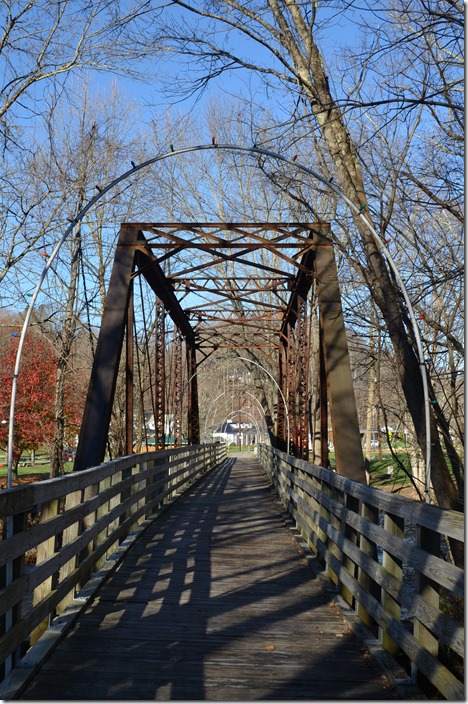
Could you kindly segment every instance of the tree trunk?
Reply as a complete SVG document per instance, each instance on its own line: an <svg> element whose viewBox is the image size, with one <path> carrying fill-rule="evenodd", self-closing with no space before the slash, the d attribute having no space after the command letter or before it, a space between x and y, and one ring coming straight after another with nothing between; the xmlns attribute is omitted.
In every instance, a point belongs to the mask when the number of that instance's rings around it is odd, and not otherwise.
<svg viewBox="0 0 468 704"><path fill-rule="evenodd" d="M366 455L369 462L370 462L372 454L373 440L374 402L375 394L375 373L374 360L372 360L369 372L369 381L368 388L367 407L366 430L365 441Z"/></svg>
<svg viewBox="0 0 468 704"><path fill-rule="evenodd" d="M280 10L276 0L270 0L270 5L283 34L281 40L295 64L298 80L310 104L325 141L342 189L348 198L364 211L367 207L366 196L362 174L356 151L342 116L332 97L321 54L304 19L298 6L293 2L287 5L287 10ZM354 216L355 224L363 244L367 263L367 280L373 298L380 310L387 327L396 357L396 363L405 398L413 421L419 445L424 453L426 445L424 392L419 361L413 346L413 335L400 292L369 229L360 217ZM439 507L461 510L461 502L455 485L450 476L442 450L435 418L431 410L432 480ZM297 33L306 49L302 51L292 34L284 15L286 11L290 12ZM368 223L373 224L367 209Z"/></svg>
<svg viewBox="0 0 468 704"><path fill-rule="evenodd" d="M65 380L68 358L64 355L62 349L62 353L59 359L57 367L55 403L55 424L51 450L51 470L50 474L51 478L59 476L64 474L64 464L63 459L65 428L64 405L64 400L65 396L64 392Z"/></svg>
<svg viewBox="0 0 468 704"><path fill-rule="evenodd" d="M81 245L81 230L75 236L72 256L70 282L68 287L66 312L64 326L61 336L59 355L57 366L55 404L55 425L52 443L51 460L51 477L63 475L64 471L64 463L63 458L64 448L66 416L65 411L65 399L66 379L72 346L75 338L76 322L74 315L74 309L78 276Z"/></svg>

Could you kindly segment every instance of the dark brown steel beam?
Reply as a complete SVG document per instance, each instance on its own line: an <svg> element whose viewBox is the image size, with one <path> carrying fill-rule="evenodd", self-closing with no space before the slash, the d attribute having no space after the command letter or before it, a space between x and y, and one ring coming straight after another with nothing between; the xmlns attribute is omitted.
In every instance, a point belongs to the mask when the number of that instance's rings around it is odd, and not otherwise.
<svg viewBox="0 0 468 704"><path fill-rule="evenodd" d="M320 449L321 463L323 467L328 468L329 464L328 428L328 400L327 377L325 363L325 357L322 328L320 324L319 329L319 371L318 375L319 381L319 395L320 443Z"/></svg>
<svg viewBox="0 0 468 704"><path fill-rule="evenodd" d="M308 392L309 387L308 380L308 355L309 351L307 335L307 300L299 295L298 302L298 319L297 342L297 365L298 381L297 385L298 401L298 455L300 459L308 460L309 453L308 446Z"/></svg>
<svg viewBox="0 0 468 704"><path fill-rule="evenodd" d="M199 415L198 392L196 350L192 347L187 346L187 357L188 379L189 389L188 394L188 444L200 444L200 424Z"/></svg>
<svg viewBox="0 0 468 704"><path fill-rule="evenodd" d="M321 248L316 251L315 270L317 281L317 291L323 339L325 365L327 377L336 466L336 472L357 481L367 483L354 390L339 287L337 270L332 248Z"/></svg>
<svg viewBox="0 0 468 704"><path fill-rule="evenodd" d="M138 248L136 255L137 270L134 274L138 275L142 274L154 292L162 301L171 318L177 326L189 344L195 344L195 337L193 329L178 300L171 285L153 254L147 247L143 236L139 231L138 236Z"/></svg>
<svg viewBox="0 0 468 704"><path fill-rule="evenodd" d="M283 283L286 287L290 281L294 280L294 274L290 275L284 272L283 276L278 276L274 277L270 276L236 276L236 281L247 281L251 282L260 281L277 281ZM209 282L213 284L219 283L219 280L214 282L210 276L194 276L187 279L190 281L202 281ZM183 285L188 280L182 277L178 278L171 277L171 283Z"/></svg>
<svg viewBox="0 0 468 704"><path fill-rule="evenodd" d="M271 250L292 249L304 250L304 242L297 243L293 242L287 243L276 243L270 240L261 241L257 240L251 244L241 243L233 243L228 241L224 243L221 242L213 243L185 241L183 248L200 250L205 251L212 251L216 254L220 254L218 250L220 246L225 246L226 248L233 249L245 250L245 253L264 247ZM159 249L163 250L176 248L180 252L181 243L177 241L173 243L167 243L147 244L150 249ZM315 247L311 243L310 248Z"/></svg>
<svg viewBox="0 0 468 704"><path fill-rule="evenodd" d="M296 364L297 358L294 331L291 325L287 325L287 373L288 393L287 400L290 435L290 446L288 449L289 454L297 455L297 427L296 404Z"/></svg>
<svg viewBox="0 0 468 704"><path fill-rule="evenodd" d="M130 284L129 298L127 311L126 332L126 371L125 375L126 383L125 390L126 394L125 415L125 454L130 455L133 451L133 435L134 403L133 388L134 380L133 376L134 370L134 359L133 336L134 318L133 295L133 280Z"/></svg>
<svg viewBox="0 0 468 704"><path fill-rule="evenodd" d="M285 338L280 338L278 361L278 384L279 388L277 396L277 417L276 432L277 446L281 451L286 452L290 451L287 445L287 429L285 401L288 395L287 372L287 348Z"/></svg>
<svg viewBox="0 0 468 704"><path fill-rule="evenodd" d="M165 445L165 425L166 403L166 383L165 360L165 311L163 302L156 296L156 321L155 329L156 333L155 346L155 429L155 449L164 449Z"/></svg>
<svg viewBox="0 0 468 704"><path fill-rule="evenodd" d="M287 336L287 325L295 326L297 319L298 301L299 297L306 299L313 282L314 274L315 250L309 250L303 258L301 263L304 269L299 271L296 276L287 309L284 316L281 331L281 335Z"/></svg>
<svg viewBox="0 0 468 704"><path fill-rule="evenodd" d="M74 467L74 471L79 471L99 464L104 460L119 365L124 336L132 271L134 266L135 252L131 245L136 241L137 232L132 225L122 225L120 232L100 329L83 416Z"/></svg>
<svg viewBox="0 0 468 704"><path fill-rule="evenodd" d="M202 286L195 285L195 286L189 288L185 287L185 293L189 293L191 292L196 294L200 292L213 294L220 299L219 303L224 303L226 299L233 301L240 301L245 303L258 305L260 307L266 307L284 310L284 305L273 304L251 297L266 292L273 293L279 298L278 294L270 289L253 289L247 290L239 288L234 292L228 289L202 287ZM196 306L185 310L197 309L197 306Z"/></svg>
<svg viewBox="0 0 468 704"><path fill-rule="evenodd" d="M236 262L244 264L249 267L253 267L257 270L267 271L275 274L278 273L282 273L280 269L261 264L257 262L248 260L240 257L234 254L233 256L225 255L216 260L203 264L178 271L168 277L169 281L174 277L178 278L185 277L189 274L196 271L201 271L210 267L214 267L214 265L226 261L236 260ZM262 249L259 244L255 249Z"/></svg>
<svg viewBox="0 0 468 704"><path fill-rule="evenodd" d="M280 312L284 312L284 306L282 305L271 304L259 301L254 301L245 299L240 296L227 296L218 302L220 307L226 303L226 298L230 299L233 302L242 303L246 303L250 305L254 303L257 304L257 309L271 310L275 310ZM188 307L185 310L186 313L195 313L198 311L204 311L205 309L200 303L199 305ZM216 305L216 301L211 301L212 305ZM219 308L222 310L226 310L227 309ZM216 308L211 309L216 311ZM218 292L216 295L220 295Z"/></svg>
<svg viewBox="0 0 468 704"><path fill-rule="evenodd" d="M179 448L182 444L182 415L183 393L183 367L182 344L182 333L176 328L174 331L174 391L175 395L174 424L174 446Z"/></svg>

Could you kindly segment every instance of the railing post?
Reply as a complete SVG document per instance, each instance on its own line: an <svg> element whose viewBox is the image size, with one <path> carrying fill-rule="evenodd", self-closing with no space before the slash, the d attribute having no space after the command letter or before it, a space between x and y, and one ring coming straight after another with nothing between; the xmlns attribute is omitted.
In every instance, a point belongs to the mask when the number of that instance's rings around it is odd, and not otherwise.
<svg viewBox="0 0 468 704"><path fill-rule="evenodd" d="M37 546L36 565L45 561L53 555L56 549L56 537L55 535ZM34 591L33 598L33 606L35 606L47 597L55 586L53 583L53 574L48 579L44 580ZM55 499L47 503L42 504L40 523L44 522L53 518L58 515L58 500ZM31 632L30 641L33 645L47 629L54 614L50 614L48 618L45 619Z"/></svg>
<svg viewBox="0 0 468 704"><path fill-rule="evenodd" d="M345 506L345 496L344 492L335 487L330 486L326 480L322 478L321 485L321 490L324 496L342 506ZM336 529L338 534L345 534L345 528L341 519L336 516L332 510L322 506L321 513L329 525ZM338 562L343 563L343 553L339 546L325 532L321 531L322 539L330 552L337 560ZM352 604L346 589L340 582L339 577L334 571L332 567L328 564L327 572L332 582L340 588L340 592L347 602Z"/></svg>
<svg viewBox="0 0 468 704"><path fill-rule="evenodd" d="M8 586L24 573L25 560L23 554L13 560L9 559L0 571L1 578L0 587ZM7 539L12 537L16 534L22 532L26 529L27 525L28 513L21 512L13 515L9 515L4 518L3 531L3 539ZM22 606L22 601L17 603L0 618L0 636L9 631L21 618ZM0 674L4 677L15 667L17 658L21 657L21 653L17 651L6 657L3 664L0 663Z"/></svg>
<svg viewBox="0 0 468 704"><path fill-rule="evenodd" d="M141 461L132 468L132 475L137 477L143 472L147 469L147 461ZM135 494L139 492L146 484L146 480L135 480L132 484L131 490L131 494ZM145 501L145 498L141 498L133 504L133 511L135 512L142 507ZM129 533L135 527L142 523L144 519L144 514L136 519L129 529Z"/></svg>
<svg viewBox="0 0 468 704"><path fill-rule="evenodd" d="M360 500L350 494L345 494L345 504L346 508L359 516L360 510ZM343 555L342 562L344 567L353 578L357 579L358 575L358 566L353 560L346 555ZM344 533L344 537L348 539L352 544L358 546L359 542L358 532L352 527L346 523L343 525ZM351 607L357 610L356 599L348 590L344 585L340 585L340 592L343 597Z"/></svg>
<svg viewBox="0 0 468 704"><path fill-rule="evenodd" d="M321 513L321 506L318 499L314 495L314 489L316 494L320 495L321 483L317 478L317 477L312 474L308 476L308 481L310 485L310 496L308 496L308 502L313 512L320 516ZM318 539L321 530L318 523L318 519L313 519L311 518L309 522L316 539ZM320 558L320 553L318 544L314 541L308 539L308 545L319 560Z"/></svg>
<svg viewBox="0 0 468 704"><path fill-rule="evenodd" d="M278 457L277 459L278 471L277 476L280 498L286 509L291 513L292 500L287 489L292 487L292 483L283 470L289 470L293 473L293 466L283 458Z"/></svg>
<svg viewBox="0 0 468 704"><path fill-rule="evenodd" d="M110 508L109 501L105 501L96 511L96 520L97 522L109 512ZM108 525L105 529L98 534L94 542L94 547L97 547L106 540L109 530ZM111 486L111 477L107 477L99 483L98 493L103 492ZM95 569L99 570L106 561L106 555L103 555L96 563Z"/></svg>
<svg viewBox="0 0 468 704"><path fill-rule="evenodd" d="M88 529L95 525L96 521L96 510L92 510L88 514L84 516L78 533L81 535ZM82 491L82 502L84 503L97 495L99 491L99 483L89 485ZM93 553L94 547L94 540L86 544L78 556L77 565L78 566L90 555ZM91 573L91 567L85 572L83 573L80 580L75 589L76 594L87 582Z"/></svg>
<svg viewBox="0 0 468 704"><path fill-rule="evenodd" d="M267 458L268 468L271 483L274 489L277 493L280 498L280 488L278 478L278 465L279 459L276 453L275 454L271 448L267 451L265 450L268 456Z"/></svg>
<svg viewBox="0 0 468 704"><path fill-rule="evenodd" d="M153 499L155 499L155 492L151 490L152 485L155 481L154 471L155 467L155 460L151 458L146 464L149 471L149 476L147 482L148 491L147 491L145 499L146 510L144 514L144 518L148 519L150 515L154 512L155 508L153 503Z"/></svg>
<svg viewBox="0 0 468 704"><path fill-rule="evenodd" d="M80 520L65 528L62 534L62 547L74 542L78 535L80 530ZM78 490L70 493L66 496L64 513L82 503L82 491ZM78 556L76 556L61 567L59 573L59 583L63 582L74 570L76 567ZM57 605L57 614L62 613L65 608L70 604L73 599L73 590Z"/></svg>
<svg viewBox="0 0 468 704"><path fill-rule="evenodd" d="M397 579L400 584L402 583L403 572L402 567L402 560L394 556L388 551L384 549L382 559L382 566L383 570ZM389 513L384 514L384 529L390 534L398 537L404 539L404 519ZM381 602L385 609L399 622L401 615L401 604L395 599L384 589L382 589ZM383 647L393 655L396 655L400 650L384 629L381 629L381 642Z"/></svg>
<svg viewBox="0 0 468 704"><path fill-rule="evenodd" d="M381 589L377 583L367 574L363 568L359 568L358 573L358 580L361 587L362 587L379 601L381 597ZM377 550L377 544L360 533L359 540L359 546L360 552L368 556L371 560L378 561ZM362 518L367 520L373 524L378 526L379 518L379 512L376 507L361 501L360 514ZM375 621L367 612L360 602L357 606L357 612L359 617L376 636L378 636L378 629Z"/></svg>
<svg viewBox="0 0 468 704"><path fill-rule="evenodd" d="M305 482L307 476L301 467L297 466L295 469L295 478L301 482ZM295 489L297 495L303 502L307 502L307 495L303 488L300 487L296 480ZM296 507L297 512L300 519L302 525L305 519L305 514L298 501ZM301 533L306 540L305 532L302 528Z"/></svg>
<svg viewBox="0 0 468 704"><path fill-rule="evenodd" d="M431 606L439 610L439 585L418 571L416 574L416 592ZM436 532L417 525L416 534L416 543L418 547L427 552L438 557L440 556L440 535ZM414 619L414 636L425 649L437 658L439 654L439 644L438 640L425 626L416 616ZM422 675L417 668L417 664L413 663L413 676L418 684L424 687L427 692L427 687L432 688L426 677Z"/></svg>
<svg viewBox="0 0 468 704"><path fill-rule="evenodd" d="M333 541L331 541L326 532L319 526L317 533L318 540L324 544L325 550L330 549L330 552L340 560L339 550ZM338 519L334 519L331 513L324 502L320 501L319 508L319 513L326 522L334 526L340 532L342 531L341 524ZM326 570L329 578L337 587L339 584L339 577L333 570L329 563L325 554L321 555L319 550L319 558L326 563ZM332 492L331 488L324 477L321 476L319 490L320 496L330 498L332 497Z"/></svg>
<svg viewBox="0 0 468 704"><path fill-rule="evenodd" d="M119 471L120 482L127 479L132 475L134 467L128 467ZM119 498L120 503L123 503L126 499L130 497L131 493L131 488L126 488L121 491ZM129 509L120 515L120 524L124 523L126 519L130 517L131 509Z"/></svg>

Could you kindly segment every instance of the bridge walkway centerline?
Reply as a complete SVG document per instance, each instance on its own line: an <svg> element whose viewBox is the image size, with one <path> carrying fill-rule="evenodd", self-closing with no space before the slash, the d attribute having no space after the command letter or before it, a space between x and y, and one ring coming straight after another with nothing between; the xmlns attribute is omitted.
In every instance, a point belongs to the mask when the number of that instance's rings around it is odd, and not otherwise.
<svg viewBox="0 0 468 704"><path fill-rule="evenodd" d="M18 697L22 700L215 700L219 701L284 700L378 700L399 698L383 673L355 637L303 555L286 524L265 474L254 457L244 456L232 458L198 482L142 534L23 693Z"/></svg>

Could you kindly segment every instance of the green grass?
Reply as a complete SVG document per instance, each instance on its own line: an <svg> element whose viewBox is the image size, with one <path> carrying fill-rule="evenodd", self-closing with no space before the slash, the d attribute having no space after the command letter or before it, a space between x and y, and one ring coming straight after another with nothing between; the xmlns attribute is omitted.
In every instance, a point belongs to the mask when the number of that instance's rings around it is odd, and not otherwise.
<svg viewBox="0 0 468 704"><path fill-rule="evenodd" d="M29 465L25 467L18 467L18 476L20 479L24 477L33 477L39 480L50 478L50 470L51 468L50 463L38 463L40 464ZM7 477L8 473L7 463L3 463L0 467L0 478ZM73 468L73 462L64 462L64 466L65 472L71 472Z"/></svg>
<svg viewBox="0 0 468 704"><path fill-rule="evenodd" d="M399 487L410 486L411 482L409 478L402 468L398 464L390 452L382 453L382 460L374 459L370 459L370 481L373 487ZM395 453L400 461L405 467L409 468L408 459L406 452ZM336 469L335 457L334 453L331 451L329 455L330 469ZM391 477L388 474L388 469L394 467Z"/></svg>
<svg viewBox="0 0 468 704"><path fill-rule="evenodd" d="M381 484L388 486L389 485L398 487L409 486L411 483L408 476L395 460L392 455L389 453L382 456L382 460L376 459L370 460L370 479L373 486ZM408 458L406 453L396 453L397 457L404 466L409 470ZM394 467L391 475L388 474L388 469Z"/></svg>
<svg viewBox="0 0 468 704"><path fill-rule="evenodd" d="M251 452L257 446L253 445L249 445L243 446L239 449L239 447L233 444L232 444L227 447L227 451L230 452Z"/></svg>

